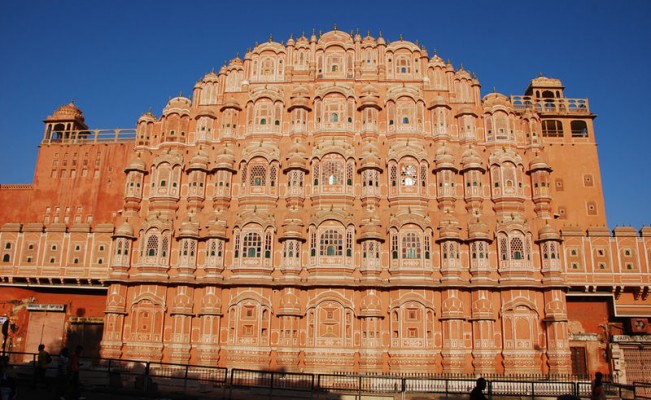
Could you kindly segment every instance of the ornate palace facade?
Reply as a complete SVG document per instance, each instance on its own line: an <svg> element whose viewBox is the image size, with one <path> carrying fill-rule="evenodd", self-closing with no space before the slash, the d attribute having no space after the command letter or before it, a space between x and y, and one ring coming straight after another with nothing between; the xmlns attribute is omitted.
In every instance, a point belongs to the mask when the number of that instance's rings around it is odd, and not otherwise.
<svg viewBox="0 0 651 400"><path fill-rule="evenodd" d="M2 213L0 280L15 303L3 309L24 324L22 343L30 343L30 326L57 313L39 317L37 303L61 303L62 334L52 336L50 346L60 345L79 322L103 325L100 354L104 357L266 369L313 371L506 373L587 373L600 369L623 381L633 370L634 357L647 356L637 345L648 340L651 229L607 228L592 114L587 99L567 98L560 80L541 76L532 80L523 95L481 94L477 77L406 40L393 41L334 30L323 35L263 43L196 82L191 98L180 96L170 100L159 117L144 113L133 130L90 130L74 104L63 106L47 119L33 185L1 187Z"/></svg>

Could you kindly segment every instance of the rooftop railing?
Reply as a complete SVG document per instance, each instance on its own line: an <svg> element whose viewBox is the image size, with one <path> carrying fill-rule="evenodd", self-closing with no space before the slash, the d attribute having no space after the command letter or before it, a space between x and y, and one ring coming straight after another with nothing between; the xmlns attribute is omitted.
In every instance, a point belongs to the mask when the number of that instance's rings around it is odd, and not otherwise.
<svg viewBox="0 0 651 400"><path fill-rule="evenodd" d="M41 144L63 144L67 145L82 144L107 143L124 143L135 142L136 138L136 128L118 128L116 129L73 130L57 131L46 132Z"/></svg>
<svg viewBox="0 0 651 400"><path fill-rule="evenodd" d="M516 110L522 111L529 110L535 111L541 114L590 114L588 99L572 98L534 98L530 96L512 95L510 98L514 108Z"/></svg>

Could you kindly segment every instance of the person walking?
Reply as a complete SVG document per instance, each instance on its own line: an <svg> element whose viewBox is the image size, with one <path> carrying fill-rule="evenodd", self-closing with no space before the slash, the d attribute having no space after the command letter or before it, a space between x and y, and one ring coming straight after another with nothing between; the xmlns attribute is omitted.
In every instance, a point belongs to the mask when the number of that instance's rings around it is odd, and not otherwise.
<svg viewBox="0 0 651 400"><path fill-rule="evenodd" d="M17 398L17 387L15 379L9 368L8 357L2 356L0 359L0 400L13 400Z"/></svg>
<svg viewBox="0 0 651 400"><path fill-rule="evenodd" d="M34 387L37 387L39 383L45 385L48 389L49 387L46 376L48 364L53 361L50 355L45 349L45 344L39 344L38 348L38 352L36 362L36 366L34 378Z"/></svg>
<svg viewBox="0 0 651 400"><path fill-rule="evenodd" d="M57 362L57 382L56 380L57 393L60 400L65 400L65 395L67 391L68 387L69 378L68 374L69 354L68 348L64 347L61 351L58 357Z"/></svg>
<svg viewBox="0 0 651 400"><path fill-rule="evenodd" d="M80 359L83 348L81 345L77 345L73 353L70 357L68 365L68 370L70 386L70 399L81 399L80 390L79 373L80 375Z"/></svg>
<svg viewBox="0 0 651 400"><path fill-rule="evenodd" d="M604 375L600 372L596 372L594 381L592 383L591 400L604 400L606 399L602 380Z"/></svg>
<svg viewBox="0 0 651 400"><path fill-rule="evenodd" d="M486 388L487 384L486 380L481 377L477 379L475 387L472 390L470 394L470 400L487 400L484 394L483 395L483 390Z"/></svg>

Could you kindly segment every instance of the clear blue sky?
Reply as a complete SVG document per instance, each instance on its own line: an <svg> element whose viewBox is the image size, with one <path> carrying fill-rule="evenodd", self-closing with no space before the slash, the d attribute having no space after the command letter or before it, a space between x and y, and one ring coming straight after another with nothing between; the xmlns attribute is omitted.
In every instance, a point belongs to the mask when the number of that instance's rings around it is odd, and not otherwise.
<svg viewBox="0 0 651 400"><path fill-rule="evenodd" d="M91 128L132 128L140 115L150 108L158 116L170 96L190 93L195 82L212 69L272 36L278 41L315 30L329 31L336 22L339 30L359 30L377 36L380 31L387 40L416 40L452 63L475 73L482 85L482 95L495 90L505 94L522 94L530 80L540 74L561 79L566 87L566 97L589 97L591 110L599 116L595 121L609 226L651 224L651 186L646 179L651 170L646 152L651 148L650 108L645 98L651 91L651 0L603 1L599 0L497 1L338 1L202 1L18 1L0 0L0 183L31 183L38 145L43 133L42 121L58 107L74 99Z"/></svg>

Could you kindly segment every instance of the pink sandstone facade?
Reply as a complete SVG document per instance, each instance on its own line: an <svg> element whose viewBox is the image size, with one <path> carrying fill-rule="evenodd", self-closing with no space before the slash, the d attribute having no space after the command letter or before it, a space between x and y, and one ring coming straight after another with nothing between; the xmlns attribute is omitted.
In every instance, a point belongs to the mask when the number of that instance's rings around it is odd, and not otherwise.
<svg viewBox="0 0 651 400"><path fill-rule="evenodd" d="M13 351L33 351L40 341L53 348L90 339L102 357L249 368L303 371L587 374L600 370L625 383L642 375L649 345L651 228L607 228L592 114L587 99L567 98L560 80L541 76L533 79L523 95L481 94L477 77L406 40L393 41L334 30L323 35L263 43L196 82L192 96L171 98L159 117L146 112L132 129L105 131L88 129L80 110L71 102L47 117L33 184L0 186L0 260L0 311L15 324L9 343Z"/></svg>

